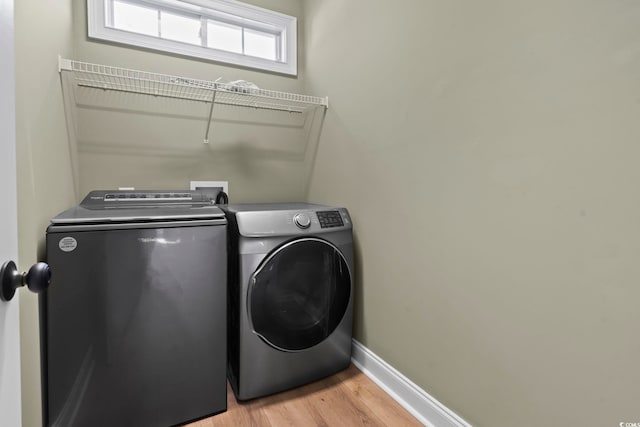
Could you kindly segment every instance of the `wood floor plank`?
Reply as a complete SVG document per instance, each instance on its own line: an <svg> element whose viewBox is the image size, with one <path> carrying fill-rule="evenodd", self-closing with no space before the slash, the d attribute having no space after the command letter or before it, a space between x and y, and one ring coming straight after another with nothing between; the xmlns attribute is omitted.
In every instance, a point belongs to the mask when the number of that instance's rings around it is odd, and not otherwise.
<svg viewBox="0 0 640 427"><path fill-rule="evenodd" d="M422 424L398 403L388 395L376 384L354 366L352 364L348 369L336 375L355 397L382 421L386 425L421 426Z"/></svg>
<svg viewBox="0 0 640 427"><path fill-rule="evenodd" d="M243 402L236 401L231 387L227 386L228 411L190 424L187 427L305 427L364 426L371 427L394 426L421 426L417 420L353 365L347 369L330 377L291 390L254 400Z"/></svg>
<svg viewBox="0 0 640 427"><path fill-rule="evenodd" d="M304 400L305 406L300 410L305 410L317 413L326 424L330 426L342 425L349 426L382 426L381 422L372 414L364 411L358 401L354 400L352 396L346 393L341 383L337 382L336 384L318 391Z"/></svg>

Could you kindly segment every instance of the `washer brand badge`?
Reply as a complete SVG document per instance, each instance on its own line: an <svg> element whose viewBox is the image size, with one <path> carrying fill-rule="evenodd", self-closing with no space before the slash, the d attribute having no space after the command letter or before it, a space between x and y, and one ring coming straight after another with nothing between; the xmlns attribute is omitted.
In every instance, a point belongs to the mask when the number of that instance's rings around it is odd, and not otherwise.
<svg viewBox="0 0 640 427"><path fill-rule="evenodd" d="M66 252L70 252L76 249L77 247L77 242L75 238L71 237L63 237L59 242L59 247L62 251Z"/></svg>

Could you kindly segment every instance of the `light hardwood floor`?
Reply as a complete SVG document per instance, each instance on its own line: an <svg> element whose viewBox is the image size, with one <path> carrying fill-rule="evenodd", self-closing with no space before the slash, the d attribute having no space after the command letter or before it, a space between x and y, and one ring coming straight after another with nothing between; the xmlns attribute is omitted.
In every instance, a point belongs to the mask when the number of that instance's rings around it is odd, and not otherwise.
<svg viewBox="0 0 640 427"><path fill-rule="evenodd" d="M270 396L245 402L237 402L229 385L227 387L228 410L218 415L189 424L188 427L275 427L296 426L307 427L320 426L324 427L359 426L422 426L417 420L353 365L347 369L332 376L305 386Z"/></svg>

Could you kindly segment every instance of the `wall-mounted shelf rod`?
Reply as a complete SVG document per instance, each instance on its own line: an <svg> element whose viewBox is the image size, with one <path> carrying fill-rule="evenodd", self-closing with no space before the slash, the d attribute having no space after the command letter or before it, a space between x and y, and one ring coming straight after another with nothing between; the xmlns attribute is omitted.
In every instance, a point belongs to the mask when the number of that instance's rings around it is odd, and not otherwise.
<svg viewBox="0 0 640 427"><path fill-rule="evenodd" d="M211 104L205 133L204 142L208 143L214 104L301 114L319 107L328 108L328 98L303 95L244 86L231 82L210 81L142 71L77 61L59 57L58 66L59 72L72 72L73 80L78 86L83 87L172 98L176 99L198 101Z"/></svg>
<svg viewBox="0 0 640 427"><path fill-rule="evenodd" d="M111 66L83 62L60 58L58 67L60 72L71 72L75 81L79 86L174 98L207 102L212 102L212 92L216 91L215 103L220 104L288 112L294 112L303 113L310 109L321 107L328 108L328 97L320 97L276 91L235 86L231 83L223 83L218 80L211 81L154 73Z"/></svg>
<svg viewBox="0 0 640 427"><path fill-rule="evenodd" d="M209 143L209 134L212 116L213 111L215 103L215 100L217 92L218 91L214 90L212 96L211 102L208 119L207 121L207 125L205 133L204 143L207 144Z"/></svg>

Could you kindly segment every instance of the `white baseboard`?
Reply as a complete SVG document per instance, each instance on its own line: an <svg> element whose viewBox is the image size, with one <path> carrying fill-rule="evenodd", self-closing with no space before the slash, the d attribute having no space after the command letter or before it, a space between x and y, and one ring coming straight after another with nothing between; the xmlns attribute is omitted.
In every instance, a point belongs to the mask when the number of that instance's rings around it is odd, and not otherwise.
<svg viewBox="0 0 640 427"><path fill-rule="evenodd" d="M354 339L352 349L352 363L409 412L420 422L429 427L471 427L471 425L427 393L359 342Z"/></svg>

